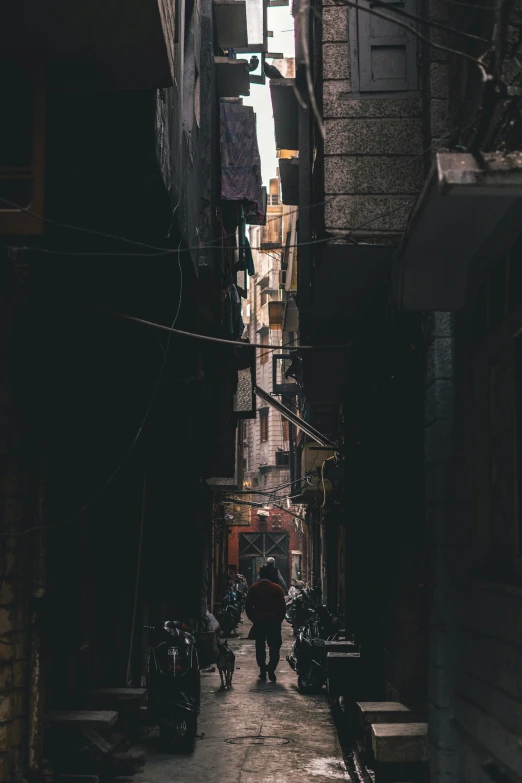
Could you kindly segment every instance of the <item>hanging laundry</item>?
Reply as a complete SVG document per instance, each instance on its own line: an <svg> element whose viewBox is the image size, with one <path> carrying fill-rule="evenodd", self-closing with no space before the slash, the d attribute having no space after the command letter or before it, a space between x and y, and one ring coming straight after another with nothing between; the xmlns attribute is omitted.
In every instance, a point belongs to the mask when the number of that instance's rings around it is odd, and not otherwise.
<svg viewBox="0 0 522 783"><path fill-rule="evenodd" d="M233 103L222 100L220 104L220 141L222 166L221 175L221 196L223 200L236 201L248 200L254 203L259 215L263 217L263 205L261 171L261 162L257 139L255 113L251 107Z"/></svg>
<svg viewBox="0 0 522 783"><path fill-rule="evenodd" d="M241 211L241 215L238 226L239 256L238 271L247 271L250 276L255 275L255 270L253 256L249 240L246 231L246 218L244 209L242 207Z"/></svg>

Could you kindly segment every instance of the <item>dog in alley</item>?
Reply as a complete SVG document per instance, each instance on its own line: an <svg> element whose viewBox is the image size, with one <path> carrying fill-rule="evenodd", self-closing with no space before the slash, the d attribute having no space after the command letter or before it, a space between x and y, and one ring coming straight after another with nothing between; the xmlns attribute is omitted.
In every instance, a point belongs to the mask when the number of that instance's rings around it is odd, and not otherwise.
<svg viewBox="0 0 522 783"><path fill-rule="evenodd" d="M218 642L218 652L217 665L221 680L221 690L229 689L232 685L232 680L235 667L235 655L232 650L228 647L227 641L223 642Z"/></svg>

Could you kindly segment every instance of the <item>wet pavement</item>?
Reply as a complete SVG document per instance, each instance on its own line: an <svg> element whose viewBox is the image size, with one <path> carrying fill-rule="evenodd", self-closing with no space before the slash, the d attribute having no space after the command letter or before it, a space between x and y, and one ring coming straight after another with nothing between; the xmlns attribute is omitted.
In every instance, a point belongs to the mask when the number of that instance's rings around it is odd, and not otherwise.
<svg viewBox="0 0 522 783"><path fill-rule="evenodd" d="M232 689L221 691L219 673L202 673L202 704L195 749L190 755L171 755L155 750L153 741L148 744L148 758L143 772L132 779L138 783L282 783L325 783L329 781L350 781L343 759L336 731L325 695L303 696L296 690L297 677L285 660L292 643L291 631L286 622L283 627L283 645L276 683L259 681L255 657L254 642L246 639L250 625L247 620L238 629L239 638L228 640L236 655L236 667Z"/></svg>

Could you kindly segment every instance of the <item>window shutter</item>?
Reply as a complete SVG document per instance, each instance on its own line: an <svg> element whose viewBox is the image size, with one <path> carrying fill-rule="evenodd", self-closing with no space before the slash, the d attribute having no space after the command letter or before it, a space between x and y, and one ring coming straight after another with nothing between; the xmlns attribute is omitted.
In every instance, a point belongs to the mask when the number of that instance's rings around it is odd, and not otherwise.
<svg viewBox="0 0 522 783"><path fill-rule="evenodd" d="M359 7L357 15L358 29L359 67L360 92L398 92L418 89L416 54L416 38L403 27L364 11ZM400 2L385 2L370 3L370 7L383 11L391 16L395 8L415 14L415 0L407 0ZM413 25L416 23L403 19L407 24Z"/></svg>

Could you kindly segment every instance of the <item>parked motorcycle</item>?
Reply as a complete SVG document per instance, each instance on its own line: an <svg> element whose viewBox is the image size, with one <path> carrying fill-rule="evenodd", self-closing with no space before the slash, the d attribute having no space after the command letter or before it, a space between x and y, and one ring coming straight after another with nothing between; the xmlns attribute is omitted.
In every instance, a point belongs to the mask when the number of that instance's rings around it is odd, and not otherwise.
<svg viewBox="0 0 522 783"><path fill-rule="evenodd" d="M225 586L223 598L220 610L217 614L217 619L220 625L223 636L227 637L236 631L237 626L241 621L241 617L243 609L243 602L239 595L234 581L229 580Z"/></svg>
<svg viewBox="0 0 522 783"><path fill-rule="evenodd" d="M154 721L159 724L161 738L171 750L191 750L197 733L197 723L200 705L200 678L198 657L194 637L187 626L177 621L168 621L158 627L146 627L152 634L154 644L148 649L147 662L147 683L149 712Z"/></svg>
<svg viewBox="0 0 522 783"><path fill-rule="evenodd" d="M315 590L309 589L296 590L287 605L287 611L285 615L286 621L292 626L294 636L297 636L299 629L305 625L314 613L315 609L319 602L319 598Z"/></svg>
<svg viewBox="0 0 522 783"><path fill-rule="evenodd" d="M301 693L310 693L320 690L326 682L327 676L327 653L325 642L339 639L339 622L329 611L326 607L321 605L312 610L309 609L309 616L304 626L300 628L290 654L286 659L290 666L298 674L298 688Z"/></svg>

